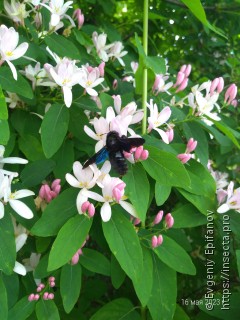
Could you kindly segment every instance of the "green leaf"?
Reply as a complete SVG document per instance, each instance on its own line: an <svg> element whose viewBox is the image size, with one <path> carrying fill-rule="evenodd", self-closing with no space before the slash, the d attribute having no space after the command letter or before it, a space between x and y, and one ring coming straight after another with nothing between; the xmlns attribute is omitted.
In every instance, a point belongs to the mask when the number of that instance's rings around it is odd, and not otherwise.
<svg viewBox="0 0 240 320"><path fill-rule="evenodd" d="M138 280L139 281L133 282L133 283L135 290L136 293L143 307L145 307L149 301L152 290L153 282L153 268L152 255L150 250L143 246L142 248L143 256L143 266L142 273Z"/></svg>
<svg viewBox="0 0 240 320"><path fill-rule="evenodd" d="M0 87L0 120L7 120L8 118L8 112L7 105L5 100L5 96L3 94L1 86Z"/></svg>
<svg viewBox="0 0 240 320"><path fill-rule="evenodd" d="M105 319L117 320L121 319L128 320L140 320L140 316L138 314L134 309L134 307L132 303L127 299L123 298L119 298L112 301L106 304L93 315L90 319L91 320L107 320Z"/></svg>
<svg viewBox="0 0 240 320"><path fill-rule="evenodd" d="M177 294L177 287L176 272L167 266L163 263L153 254L153 283L151 295L147 305L153 320L161 320L165 319L168 320L172 319L175 311Z"/></svg>
<svg viewBox="0 0 240 320"><path fill-rule="evenodd" d="M83 251L83 255L80 256L80 262L81 264L84 268L93 272L108 276L110 276L110 263L108 259L102 254L92 249L89 249L85 248L81 251Z"/></svg>
<svg viewBox="0 0 240 320"><path fill-rule="evenodd" d="M114 255L122 268L126 273L133 281L137 281L138 278L141 273L143 260L142 251L137 234L131 222L124 215L123 211L120 206L115 206L111 209L113 210L112 216L110 221L106 222L102 222L103 231L111 251Z"/></svg>
<svg viewBox="0 0 240 320"><path fill-rule="evenodd" d="M207 212L210 211L215 211L216 209L216 199L210 198L207 196L194 194L187 191L183 189L179 188L176 189L181 193L181 195L185 198L197 208L202 214L207 215Z"/></svg>
<svg viewBox="0 0 240 320"><path fill-rule="evenodd" d="M44 39L45 42L50 49L59 56L62 57L60 58L67 57L73 59L79 59L80 55L80 53L78 49L74 44L73 42L58 34L52 33L52 34Z"/></svg>
<svg viewBox="0 0 240 320"><path fill-rule="evenodd" d="M75 101L73 102L72 107L77 108L84 110L90 110L88 111L98 112L99 110L99 109L94 101L88 97L82 97L78 100L80 101Z"/></svg>
<svg viewBox="0 0 240 320"><path fill-rule="evenodd" d="M14 80L11 70L7 67L1 67L0 70L0 84L2 88L3 89L10 92L18 94L26 98L31 99L33 98L33 92L31 87L28 81L19 73L17 73L17 80Z"/></svg>
<svg viewBox="0 0 240 320"><path fill-rule="evenodd" d="M31 230L31 234L32 233L38 236L51 236L56 235L65 222L70 218L78 213L76 205L76 200L79 190L74 188L70 188L65 190L61 193L54 199L48 205L44 211L42 216L36 223Z"/></svg>
<svg viewBox="0 0 240 320"><path fill-rule="evenodd" d="M37 161L45 158L40 140L35 136L28 134L24 134L22 135L21 135L18 141L19 147L20 149L24 154L28 160L33 161Z"/></svg>
<svg viewBox="0 0 240 320"><path fill-rule="evenodd" d="M162 245L154 249L154 251L161 261L162 261L167 265L173 269L181 273L187 274L194 275L196 274L196 270L194 265L190 257L186 251L172 239L164 235L163 237L163 241Z"/></svg>
<svg viewBox="0 0 240 320"><path fill-rule="evenodd" d="M0 320L6 320L8 315L8 309L7 292L4 283L1 277L0 278L0 303L1 309L0 316Z"/></svg>
<svg viewBox="0 0 240 320"><path fill-rule="evenodd" d="M149 156L147 160L142 162L142 164L145 169L151 177L163 185L172 186L188 187L190 183L190 180L187 171L182 163L178 160L176 156L172 154L158 149L158 148L147 145L145 147L149 152Z"/></svg>
<svg viewBox="0 0 240 320"><path fill-rule="evenodd" d="M45 115L41 127L41 135L43 150L47 158L49 158L56 153L62 144L68 129L69 117L69 110L63 105L56 104L52 105L48 112Z"/></svg>
<svg viewBox="0 0 240 320"><path fill-rule="evenodd" d="M69 140L66 140L61 147L54 156L53 158L56 163L56 165L54 168L54 176L64 181L66 173L70 172L72 169L72 165L74 161L74 148L73 141Z"/></svg>
<svg viewBox="0 0 240 320"><path fill-rule="evenodd" d="M237 264L238 274L240 277L240 250L236 250L235 252L236 254Z"/></svg>
<svg viewBox="0 0 240 320"><path fill-rule="evenodd" d="M178 208L172 212L172 216L174 217L174 223L173 228L190 228L206 224L207 222L206 216L197 211L196 212L196 208L193 205L189 203L184 205L179 208Z"/></svg>
<svg viewBox="0 0 240 320"><path fill-rule="evenodd" d="M177 304L176 307L175 313L173 319L174 320L190 320L189 316L185 313L184 309Z"/></svg>
<svg viewBox="0 0 240 320"><path fill-rule="evenodd" d="M8 141L10 137L10 134L8 122L7 120L0 120L0 144L5 145L7 145Z"/></svg>
<svg viewBox="0 0 240 320"><path fill-rule="evenodd" d="M106 115L106 110L109 106L113 106L114 103L113 100L112 96L109 95L104 92L102 92L102 94L101 92L99 96L102 106L101 110L101 114L104 118Z"/></svg>
<svg viewBox="0 0 240 320"><path fill-rule="evenodd" d="M156 74L165 74L166 72L166 68L165 59L158 56L152 56L154 57L147 56L145 61L147 69L153 70L152 71Z"/></svg>
<svg viewBox="0 0 240 320"><path fill-rule="evenodd" d="M122 285L125 279L126 275L125 273L118 262L113 254L111 256L111 281L114 288L117 289Z"/></svg>
<svg viewBox="0 0 240 320"><path fill-rule="evenodd" d="M227 39L226 35L223 32L223 31L210 24L207 19L206 16L205 12L200 0L193 0L195 1L189 0L181 0L190 10L193 14L202 24L216 33L221 36Z"/></svg>
<svg viewBox="0 0 240 320"><path fill-rule="evenodd" d="M224 123L223 122L221 123L217 121L213 121L213 122L217 128L227 136L234 144L239 150L240 148L240 146L234 134L234 130L233 130Z"/></svg>
<svg viewBox="0 0 240 320"><path fill-rule="evenodd" d="M188 162L187 170L191 181L191 182L189 186L185 186L182 188L188 191L188 192L193 193L199 195L203 195L213 201L215 200L216 184L216 183L210 172L203 165L198 162L194 160L192 160Z"/></svg>
<svg viewBox="0 0 240 320"><path fill-rule="evenodd" d="M145 221L147 211L148 207L150 191L150 187L148 179L146 173L144 169L140 163L131 166L131 170L130 168L128 172L123 179L126 184L125 194L130 200L137 212L138 217L142 220L140 221Z"/></svg>
<svg viewBox="0 0 240 320"><path fill-rule="evenodd" d="M15 238L12 221L10 215L5 213L4 217L0 220L0 233L1 237L0 246L0 269L3 272L8 275L12 274L16 259L16 249Z"/></svg>
<svg viewBox="0 0 240 320"><path fill-rule="evenodd" d="M60 285L60 291L63 302L63 306L66 313L68 313L72 310L78 299L80 294L82 277L82 269L80 265L78 264L75 265L67 264L62 268L61 272Z"/></svg>
<svg viewBox="0 0 240 320"><path fill-rule="evenodd" d="M156 181L155 186L155 197L157 205L159 206L165 203L165 202L168 198L171 192L171 188L170 186L162 185L160 182Z"/></svg>
<svg viewBox="0 0 240 320"><path fill-rule="evenodd" d="M135 32L135 40L139 56L144 60L146 58L146 54L145 53L142 45L137 34Z"/></svg>
<svg viewBox="0 0 240 320"><path fill-rule="evenodd" d="M51 271L57 269L62 266L69 261L70 261L73 256L81 246L85 240L87 236L91 226L92 222L89 218L83 215L78 214L68 220L65 224L60 230L52 246L50 253L49 260L48 271Z"/></svg>
<svg viewBox="0 0 240 320"><path fill-rule="evenodd" d="M28 296L26 296L17 302L13 308L9 310L8 318L6 319L11 320L23 320L28 319L28 318L33 312L35 308L35 302L33 301L28 301Z"/></svg>
<svg viewBox="0 0 240 320"><path fill-rule="evenodd" d="M53 169L55 165L55 162L51 160L45 159L41 160L39 160L29 164L27 164L21 173L21 180L25 187L30 187L35 186L41 183L50 173Z"/></svg>
<svg viewBox="0 0 240 320"><path fill-rule="evenodd" d="M2 273L2 279L5 285L6 291L7 291L7 295L8 309L12 308L15 304L17 301L19 297L19 278L17 274L15 273L14 273L10 275L6 275Z"/></svg>
<svg viewBox="0 0 240 320"><path fill-rule="evenodd" d="M54 301L50 300L45 300L41 299L37 302L36 306L36 310L37 319L40 320L46 319L51 320L60 320L60 318L57 306L55 305Z"/></svg>

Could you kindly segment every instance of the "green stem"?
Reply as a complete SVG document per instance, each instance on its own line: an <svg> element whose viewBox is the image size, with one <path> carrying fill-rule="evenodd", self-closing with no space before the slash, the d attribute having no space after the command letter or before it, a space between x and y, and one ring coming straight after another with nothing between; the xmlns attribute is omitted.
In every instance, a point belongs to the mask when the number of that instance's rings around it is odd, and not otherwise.
<svg viewBox="0 0 240 320"><path fill-rule="evenodd" d="M141 316L142 320L146 320L147 319L146 314L146 307L141 307Z"/></svg>
<svg viewBox="0 0 240 320"><path fill-rule="evenodd" d="M144 67L143 72L143 80L142 99L142 106L144 114L144 116L142 122L142 132L143 136L146 132L147 124L147 108L146 104L147 98L147 69L148 68ZM143 11L143 48L146 55L147 57L148 53L148 0L144 0Z"/></svg>

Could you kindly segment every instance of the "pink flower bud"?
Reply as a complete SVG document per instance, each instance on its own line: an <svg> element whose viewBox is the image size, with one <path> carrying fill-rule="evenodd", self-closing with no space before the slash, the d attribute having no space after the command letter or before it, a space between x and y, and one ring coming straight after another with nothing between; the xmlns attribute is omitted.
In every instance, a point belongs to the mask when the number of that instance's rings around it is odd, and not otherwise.
<svg viewBox="0 0 240 320"><path fill-rule="evenodd" d="M83 254L82 249L78 249L77 253L80 255L82 255ZM84 246L83 244L82 247Z"/></svg>
<svg viewBox="0 0 240 320"><path fill-rule="evenodd" d="M36 291L39 292L43 291L41 290L43 289L39 286L38 286Z"/></svg>
<svg viewBox="0 0 240 320"><path fill-rule="evenodd" d="M51 189L55 191L55 187L59 185L60 185L61 181L61 179L55 179L52 183L51 185Z"/></svg>
<svg viewBox="0 0 240 320"><path fill-rule="evenodd" d="M55 277L53 276L49 277L48 280L49 282L54 281L55 281Z"/></svg>
<svg viewBox="0 0 240 320"><path fill-rule="evenodd" d="M190 138L187 144L186 153L190 153L195 150L197 145L197 141L192 138Z"/></svg>
<svg viewBox="0 0 240 320"><path fill-rule="evenodd" d="M79 256L78 252L76 253L75 253L71 260L71 264L74 265L76 265L77 264L79 260Z"/></svg>
<svg viewBox="0 0 240 320"><path fill-rule="evenodd" d="M116 90L118 86L118 82L117 79L114 79L113 84L112 83L113 90Z"/></svg>
<svg viewBox="0 0 240 320"><path fill-rule="evenodd" d="M220 93L221 93L224 87L224 79L221 77L219 77L219 82L217 88L217 92Z"/></svg>
<svg viewBox="0 0 240 320"><path fill-rule="evenodd" d="M46 72L50 73L50 69L52 68L52 65L48 63L45 63L44 66L44 70L45 68Z"/></svg>
<svg viewBox="0 0 240 320"><path fill-rule="evenodd" d="M191 158L192 157L191 154L189 154L183 153L185 154L181 154L177 155L177 158L184 164L188 162Z"/></svg>
<svg viewBox="0 0 240 320"><path fill-rule="evenodd" d="M180 85L184 79L185 77L185 73L184 73L180 71L179 71L177 75L177 79L176 82L173 87L176 87Z"/></svg>
<svg viewBox="0 0 240 320"><path fill-rule="evenodd" d="M35 294L34 297L35 302L36 301L39 300L40 297L39 294Z"/></svg>
<svg viewBox="0 0 240 320"><path fill-rule="evenodd" d="M170 128L165 132L168 138L168 141L169 143L173 140L174 136L174 130L171 128Z"/></svg>
<svg viewBox="0 0 240 320"><path fill-rule="evenodd" d="M45 197L45 190L44 185L42 185L39 191L39 195L43 200Z"/></svg>
<svg viewBox="0 0 240 320"><path fill-rule="evenodd" d="M180 72L184 73L187 67L187 65L182 65L180 69Z"/></svg>
<svg viewBox="0 0 240 320"><path fill-rule="evenodd" d="M162 219L163 215L164 212L161 210L160 210L155 217L155 218L153 222L154 225L156 225L160 223Z"/></svg>
<svg viewBox="0 0 240 320"><path fill-rule="evenodd" d="M185 78L180 85L176 91L176 93L184 90L187 86L188 82L188 78Z"/></svg>
<svg viewBox="0 0 240 320"><path fill-rule="evenodd" d="M28 296L28 301L33 301L35 296L33 293Z"/></svg>
<svg viewBox="0 0 240 320"><path fill-rule="evenodd" d="M143 146L139 146L139 148L138 146L135 152L135 155L134 156L135 160L139 160L139 159L141 156L143 150Z"/></svg>
<svg viewBox="0 0 240 320"><path fill-rule="evenodd" d="M142 160L146 160L148 158L149 154L148 150L143 150L143 151L140 158Z"/></svg>
<svg viewBox="0 0 240 320"><path fill-rule="evenodd" d="M53 300L54 298L54 294L53 293L49 293L47 298L50 300Z"/></svg>
<svg viewBox="0 0 240 320"><path fill-rule="evenodd" d="M42 288L41 289L45 288L45 285L42 283L40 283L38 287Z"/></svg>
<svg viewBox="0 0 240 320"><path fill-rule="evenodd" d="M152 92L156 94L158 94L159 90L159 86L160 88L163 84L164 85L163 75L161 74L157 74L155 78L155 80L152 88Z"/></svg>
<svg viewBox="0 0 240 320"><path fill-rule="evenodd" d="M156 235L154 235L151 240L152 246L152 248L156 248L158 244L158 239Z"/></svg>
<svg viewBox="0 0 240 320"><path fill-rule="evenodd" d="M137 225L142 222L141 221L139 218L135 218L134 221L135 222L132 224Z"/></svg>
<svg viewBox="0 0 240 320"><path fill-rule="evenodd" d="M161 235L160 234L157 238L157 246L160 246L163 242L163 236Z"/></svg>
<svg viewBox="0 0 240 320"><path fill-rule="evenodd" d="M91 202L88 208L88 213L90 218L94 216L95 212L95 208L93 204Z"/></svg>
<svg viewBox="0 0 240 320"><path fill-rule="evenodd" d="M225 97L224 102L228 103L226 104L229 105L232 101L233 100L234 100L237 94L237 86L234 84L232 84L227 90L225 94Z"/></svg>
<svg viewBox="0 0 240 320"><path fill-rule="evenodd" d="M53 190L56 194L57 195L60 193L61 189L61 185L56 185L58 186L55 186Z"/></svg>
<svg viewBox="0 0 240 320"><path fill-rule="evenodd" d="M130 64L134 74L135 74L138 68L138 62L136 62L132 61L131 64Z"/></svg>
<svg viewBox="0 0 240 320"><path fill-rule="evenodd" d="M210 91L210 95L213 95L214 92L218 86L220 80L218 79L220 78L216 78L211 82Z"/></svg>
<svg viewBox="0 0 240 320"><path fill-rule="evenodd" d="M84 22L84 16L81 12L81 8L80 10L79 8L75 10L73 14L73 18L76 18L78 23L78 28L79 30L82 26Z"/></svg>
<svg viewBox="0 0 240 320"><path fill-rule="evenodd" d="M232 100L231 105L235 107L236 108L238 104L238 103L237 99L233 99L235 100Z"/></svg>
<svg viewBox="0 0 240 320"><path fill-rule="evenodd" d="M166 225L167 228L171 228L172 227L174 223L174 219L171 214L172 213L168 213L165 217L165 221Z"/></svg>
<svg viewBox="0 0 240 320"><path fill-rule="evenodd" d="M98 67L99 72L100 76L100 77L104 77L104 74L105 62L101 62Z"/></svg>
<svg viewBox="0 0 240 320"><path fill-rule="evenodd" d="M52 281L49 283L50 287L55 287L55 283L56 282Z"/></svg>
<svg viewBox="0 0 240 320"><path fill-rule="evenodd" d="M121 109L121 103L122 105L121 96L119 95L113 95L112 97L114 101L114 107L118 115L120 113Z"/></svg>
<svg viewBox="0 0 240 320"><path fill-rule="evenodd" d="M185 73L185 77L189 77L189 76L191 72L192 67L190 66L192 65L188 64L184 72Z"/></svg>
<svg viewBox="0 0 240 320"><path fill-rule="evenodd" d="M82 205L81 207L81 211L84 213L88 210L90 203L89 201L85 201Z"/></svg>
<svg viewBox="0 0 240 320"><path fill-rule="evenodd" d="M127 185L123 182L120 183L115 186L121 191L123 191L126 186Z"/></svg>
<svg viewBox="0 0 240 320"><path fill-rule="evenodd" d="M222 204L228 194L228 192L222 189L218 189L220 190L217 190L217 197L218 203L220 206L221 202Z"/></svg>
<svg viewBox="0 0 240 320"><path fill-rule="evenodd" d="M44 292L43 297L44 300L48 300L48 295L49 293L48 292Z"/></svg>
<svg viewBox="0 0 240 320"><path fill-rule="evenodd" d="M113 198L115 198L116 202L119 203L119 201L120 201L122 197L122 193L120 189L119 191L119 189L115 187L112 192Z"/></svg>
<svg viewBox="0 0 240 320"><path fill-rule="evenodd" d="M125 151L123 151L124 157L127 159L131 157L132 155L132 154Z"/></svg>

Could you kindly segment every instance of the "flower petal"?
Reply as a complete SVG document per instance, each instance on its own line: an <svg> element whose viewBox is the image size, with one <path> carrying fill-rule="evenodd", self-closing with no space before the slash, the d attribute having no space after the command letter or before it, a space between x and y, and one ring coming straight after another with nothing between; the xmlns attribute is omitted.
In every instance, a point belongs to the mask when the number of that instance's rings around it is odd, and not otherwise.
<svg viewBox="0 0 240 320"><path fill-rule="evenodd" d="M26 242L28 235L25 233L24 233L20 234L20 235L16 237L15 241L16 245L16 252L17 252L23 247Z"/></svg>
<svg viewBox="0 0 240 320"><path fill-rule="evenodd" d="M112 213L110 204L107 202L105 202L101 208L100 213L103 221L106 222L110 220L111 216Z"/></svg>
<svg viewBox="0 0 240 320"><path fill-rule="evenodd" d="M121 200L120 199L119 203L122 207L124 209L130 214L135 217L138 218L139 218L135 209L131 203Z"/></svg>
<svg viewBox="0 0 240 320"><path fill-rule="evenodd" d="M64 101L66 106L69 108L71 106L72 102L72 91L71 87L63 86Z"/></svg>
<svg viewBox="0 0 240 320"><path fill-rule="evenodd" d="M20 201L18 200L12 199L8 201L13 210L17 212L18 214L24 218L29 219L33 218L33 213L29 207L27 205Z"/></svg>
<svg viewBox="0 0 240 320"><path fill-rule="evenodd" d="M230 210L229 206L227 205L229 204L224 203L226 204L221 205L217 210L217 212L221 214L226 212Z"/></svg>
<svg viewBox="0 0 240 320"><path fill-rule="evenodd" d="M0 200L0 219L2 219L4 215L4 206L2 202Z"/></svg>
<svg viewBox="0 0 240 320"><path fill-rule="evenodd" d="M80 188L80 184L78 180L72 175L68 173L65 175L65 177L66 181L73 187Z"/></svg>
<svg viewBox="0 0 240 320"><path fill-rule="evenodd" d="M19 190L14 193L14 199L18 199L34 195L36 194L32 191L25 189L21 189L23 190Z"/></svg>
<svg viewBox="0 0 240 320"><path fill-rule="evenodd" d="M156 130L160 135L164 143L169 144L169 141L168 136L163 130L158 128L154 128L154 130Z"/></svg>
<svg viewBox="0 0 240 320"><path fill-rule="evenodd" d="M13 271L21 275L25 276L26 274L26 269L23 265L16 261L15 263L15 267L14 265Z"/></svg>
<svg viewBox="0 0 240 320"><path fill-rule="evenodd" d="M17 72L15 66L8 60L5 61L8 63L8 64L12 72L14 80L17 80Z"/></svg>

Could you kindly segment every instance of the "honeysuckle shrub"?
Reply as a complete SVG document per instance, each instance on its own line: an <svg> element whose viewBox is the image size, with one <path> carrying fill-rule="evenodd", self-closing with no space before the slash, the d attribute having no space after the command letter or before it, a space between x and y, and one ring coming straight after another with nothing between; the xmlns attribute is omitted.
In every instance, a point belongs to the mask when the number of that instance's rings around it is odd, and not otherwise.
<svg viewBox="0 0 240 320"><path fill-rule="evenodd" d="M192 71L195 67L186 60L184 65L164 58L160 47L157 56L148 56L144 48L148 35L144 29L124 40L124 25L119 30L115 23L97 18L95 25L90 14L94 2L81 3L73 1L13 1L1 3L0 48L0 83L1 87L0 125L0 302L2 319L184 319L236 319L239 313L239 267L240 263L239 244L240 219L239 158L239 116L236 84L224 72L210 79L202 73L198 82L191 80ZM119 175L105 157L109 151L105 147L111 131L116 131L117 138L131 144L135 137L146 143L124 147L117 157L121 164L129 167L126 175ZM208 23L200 2L183 1L203 24L221 37L223 33ZM85 168L84 163L101 149L104 162L98 161ZM112 1L109 9L100 1L95 4L111 15Z"/></svg>

